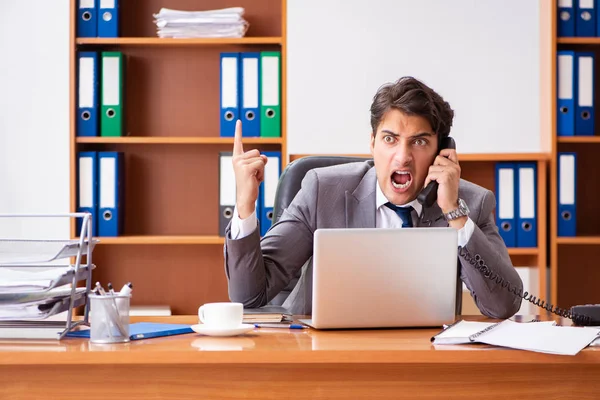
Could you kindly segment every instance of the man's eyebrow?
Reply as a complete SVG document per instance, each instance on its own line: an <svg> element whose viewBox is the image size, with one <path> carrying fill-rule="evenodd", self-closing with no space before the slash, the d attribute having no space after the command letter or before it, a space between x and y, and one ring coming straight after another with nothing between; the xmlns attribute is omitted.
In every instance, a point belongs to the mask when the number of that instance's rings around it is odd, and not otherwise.
<svg viewBox="0 0 600 400"><path fill-rule="evenodd" d="M420 132L422 133L418 133L408 137L412 139L415 138L419 138L426 137L435 136L435 134L431 132ZM396 137L397 137L401 136L399 134L387 129L382 129L382 131L380 132L392 135Z"/></svg>
<svg viewBox="0 0 600 400"><path fill-rule="evenodd" d="M426 137L435 136L435 134L431 132L423 132L410 136L410 138L419 138Z"/></svg>

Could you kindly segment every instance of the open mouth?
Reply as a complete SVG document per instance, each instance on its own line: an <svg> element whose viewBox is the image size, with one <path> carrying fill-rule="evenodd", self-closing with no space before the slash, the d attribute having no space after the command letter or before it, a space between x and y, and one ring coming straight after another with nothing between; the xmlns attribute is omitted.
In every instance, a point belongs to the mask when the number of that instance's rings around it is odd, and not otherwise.
<svg viewBox="0 0 600 400"><path fill-rule="evenodd" d="M394 171L391 176L391 182L394 188L402 190L407 188L411 185L412 181L412 176L410 172L406 171Z"/></svg>

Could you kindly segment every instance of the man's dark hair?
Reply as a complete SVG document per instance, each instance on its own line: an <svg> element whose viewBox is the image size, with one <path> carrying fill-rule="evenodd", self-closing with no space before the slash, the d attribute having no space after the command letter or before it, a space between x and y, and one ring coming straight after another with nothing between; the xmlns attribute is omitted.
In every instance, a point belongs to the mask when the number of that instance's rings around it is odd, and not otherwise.
<svg viewBox="0 0 600 400"><path fill-rule="evenodd" d="M397 109L408 115L414 115L421 116L428 120L433 130L438 136L439 141L448 136L452 125L454 113L449 104L441 96L428 86L413 77L403 77L395 82L386 84L380 87L375 95L370 109L371 115L371 123L373 135L375 135L378 127L385 113L391 109Z"/></svg>

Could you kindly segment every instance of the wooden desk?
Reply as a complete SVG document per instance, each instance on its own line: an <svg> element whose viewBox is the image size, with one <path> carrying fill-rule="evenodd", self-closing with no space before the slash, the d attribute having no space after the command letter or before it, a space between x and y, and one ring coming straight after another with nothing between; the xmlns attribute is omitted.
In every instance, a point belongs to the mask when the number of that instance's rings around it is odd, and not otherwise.
<svg viewBox="0 0 600 400"><path fill-rule="evenodd" d="M433 399L528 398L548 399L555 398L596 399L600 392L600 348L589 348L574 356L559 356L487 347L482 345L448 346L431 346L430 337L438 331L434 329L328 331L268 329L264 328L243 336L228 338L216 338L191 334L143 340L119 345L95 345L84 339L71 339L43 344L36 342L0 342L0 399L200 399L350 399L429 398ZM195 323L196 317L151 318L156 322Z"/></svg>

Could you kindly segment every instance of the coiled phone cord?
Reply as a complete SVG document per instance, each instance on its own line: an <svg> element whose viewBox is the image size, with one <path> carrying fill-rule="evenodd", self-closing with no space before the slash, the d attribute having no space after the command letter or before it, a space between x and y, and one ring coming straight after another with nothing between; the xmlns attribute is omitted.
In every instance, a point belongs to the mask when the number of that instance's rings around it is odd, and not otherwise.
<svg viewBox="0 0 600 400"><path fill-rule="evenodd" d="M491 270L486 264L482 257L478 253L473 257L467 249L459 245L458 250L459 256L463 258L487 278L502 286L515 295L535 305L559 316L570 319L576 324L574 325L586 326L591 324L591 319L589 316L573 313L569 310L560 308L546 302L527 292L528 291L523 292L522 289L518 289L498 274Z"/></svg>

